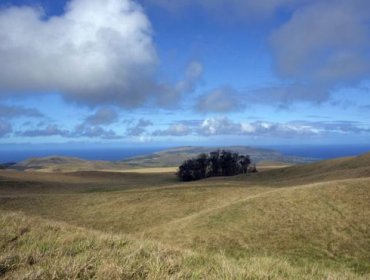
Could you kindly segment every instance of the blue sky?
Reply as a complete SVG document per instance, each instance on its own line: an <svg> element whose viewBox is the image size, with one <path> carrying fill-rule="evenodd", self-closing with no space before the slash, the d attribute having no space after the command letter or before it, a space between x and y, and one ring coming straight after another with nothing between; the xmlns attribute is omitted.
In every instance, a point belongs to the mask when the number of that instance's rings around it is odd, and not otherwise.
<svg viewBox="0 0 370 280"><path fill-rule="evenodd" d="M113 146L154 145L231 145L236 144L259 145L301 144L364 144L370 141L370 3L365 0L296 0L208 0L204 1L188 0L73 0L69 1L23 0L4 0L0 6L0 144L17 143L32 144L51 143L100 143Z"/></svg>

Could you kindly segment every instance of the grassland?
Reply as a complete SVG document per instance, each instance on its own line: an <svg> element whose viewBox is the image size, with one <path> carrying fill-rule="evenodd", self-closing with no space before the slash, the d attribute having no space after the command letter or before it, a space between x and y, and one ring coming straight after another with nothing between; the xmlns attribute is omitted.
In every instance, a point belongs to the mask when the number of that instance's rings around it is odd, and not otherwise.
<svg viewBox="0 0 370 280"><path fill-rule="evenodd" d="M162 168L168 168L164 172L172 171L174 166L179 166L186 160L195 157L201 153L209 153L214 150L221 149L231 150L240 154L246 154L250 155L253 162L260 164L264 166L268 165L272 166L312 162L312 159L306 158L287 156L272 150L242 146L236 146L232 147L181 147L164 150L156 153L126 159L122 161L117 161L113 162L109 161L83 160L78 158L57 156L52 156L41 158L31 158L18 163L11 167L17 170L45 172L47 173L58 172L91 171L122 172L139 172L142 168L156 170L156 174ZM0 164L0 169L4 169L2 167Z"/></svg>
<svg viewBox="0 0 370 280"><path fill-rule="evenodd" d="M230 178L214 178L188 183L179 183L172 172L133 172L129 173L97 172L47 173L0 171L0 278L9 279L217 279L370 279L370 154L357 158L349 158L263 171L252 176L238 176Z"/></svg>

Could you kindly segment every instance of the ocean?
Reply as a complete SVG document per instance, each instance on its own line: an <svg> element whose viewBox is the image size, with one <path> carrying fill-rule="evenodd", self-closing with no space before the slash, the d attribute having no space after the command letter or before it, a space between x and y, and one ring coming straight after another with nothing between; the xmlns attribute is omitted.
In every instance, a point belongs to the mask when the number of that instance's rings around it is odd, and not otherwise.
<svg viewBox="0 0 370 280"><path fill-rule="evenodd" d="M106 149L102 148L71 149L19 149L21 148L13 149L0 149L0 163L18 162L24 160L31 158L39 157L56 156L75 157L87 160L117 161L140 155L145 155L160 151L166 148L152 147L146 148L110 148Z"/></svg>
<svg viewBox="0 0 370 280"><path fill-rule="evenodd" d="M335 158L340 157L356 156L365 153L370 152L370 145L285 145L283 146L269 146L268 148L278 151L285 155L312 158L322 160Z"/></svg>
<svg viewBox="0 0 370 280"><path fill-rule="evenodd" d="M59 149L22 149L20 146L15 149L8 149L0 148L0 163L17 162L34 157L44 157L54 155L70 157L75 157L88 160L96 160L117 161L140 155L145 155L164 150L169 147L150 147L128 148L105 148L65 149L67 148ZM320 160L333 158L359 155L370 151L370 145L310 145L312 146L305 145L301 146L297 145L284 146L264 146L260 148L269 148L280 152L285 155L303 157L314 158Z"/></svg>

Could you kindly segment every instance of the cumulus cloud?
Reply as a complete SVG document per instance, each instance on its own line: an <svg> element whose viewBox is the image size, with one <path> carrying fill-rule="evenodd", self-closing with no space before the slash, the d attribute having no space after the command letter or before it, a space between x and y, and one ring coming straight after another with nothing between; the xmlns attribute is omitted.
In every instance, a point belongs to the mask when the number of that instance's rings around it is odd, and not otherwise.
<svg viewBox="0 0 370 280"><path fill-rule="evenodd" d="M147 133L147 128L153 125L153 124L151 121L143 119L140 119L135 125L128 128L126 134L129 136L142 136Z"/></svg>
<svg viewBox="0 0 370 280"><path fill-rule="evenodd" d="M4 137L9 135L9 134L13 132L12 126L8 121L10 120L24 117L29 118L42 118L46 117L38 110L33 108L28 108L21 106L11 106L0 104L0 137Z"/></svg>
<svg viewBox="0 0 370 280"><path fill-rule="evenodd" d="M222 113L239 111L244 109L248 105L259 104L277 106L278 109L286 109L296 102L304 102L318 104L328 101L331 95L328 87L323 85L315 84L302 84L297 82L289 84L281 84L261 87L254 89L248 89L238 90L230 86L225 87L215 88L208 93L200 97L195 107L198 112L215 112ZM336 106L342 105L342 101L338 102L331 102L331 105ZM345 101L345 106L353 105L351 102Z"/></svg>
<svg viewBox="0 0 370 280"><path fill-rule="evenodd" d="M28 108L21 106L15 106L1 105L0 103L0 118L9 119L17 118L22 117L26 117L41 118L45 116L38 110L33 108Z"/></svg>
<svg viewBox="0 0 370 280"><path fill-rule="evenodd" d="M118 121L119 116L116 110L112 108L106 107L98 109L94 114L93 114L89 116L84 120L86 124L95 126L98 125L106 125L114 123Z"/></svg>
<svg viewBox="0 0 370 280"><path fill-rule="evenodd" d="M357 133L355 134L366 133L370 133L370 128L368 125L359 123L360 122L346 121L334 121L330 122L317 122L313 125L316 125L322 131L334 133L344 134Z"/></svg>
<svg viewBox="0 0 370 280"><path fill-rule="evenodd" d="M157 85L157 92L162 93L157 98L157 103L161 106L166 108L170 107L174 104L178 103L178 101L184 94L188 93L192 93L201 81L203 76L204 69L202 64L198 61L191 61L187 67L184 77L178 81L175 85L163 83Z"/></svg>
<svg viewBox="0 0 370 280"><path fill-rule="evenodd" d="M370 72L370 58L369 54L370 38L370 2L366 0L356 0L352 1L340 0L336 1L328 0L263 0L259 1L245 0L207 0L203 1L191 0L181 0L177 1L165 0L141 0L147 3L151 3L172 11L183 11L189 8L201 9L212 15L223 16L233 20L244 19L256 24L256 19L271 19L282 10L287 14L286 21L279 17L279 22L269 36L269 45L271 49L275 72L285 82L281 85L264 87L253 92L253 98L258 102L271 100L280 103L298 102L302 101L315 103L327 101L335 90L350 86L356 86L363 80L368 79ZM198 108L206 107L207 102L207 96L205 96ZM213 94L209 94L208 101L212 101ZM209 106L213 108L218 106Z"/></svg>
<svg viewBox="0 0 370 280"><path fill-rule="evenodd" d="M293 136L312 135L317 135L320 133L319 129L312 125L313 124L298 122L279 123L267 122L255 122L251 123L245 122L241 124L241 133L246 135L267 136L289 137Z"/></svg>
<svg viewBox="0 0 370 280"><path fill-rule="evenodd" d="M182 123L177 123L175 124L171 124L167 129L163 130L157 130L153 132L153 136L186 136L191 134L192 133L192 129L188 126Z"/></svg>
<svg viewBox="0 0 370 280"><path fill-rule="evenodd" d="M16 134L17 136L28 137L47 137L58 136L64 138L82 138L80 137L88 138L111 139L117 139L122 138L114 131L110 129L106 129L100 126L93 126L84 123L77 125L74 129L70 130L61 128L60 126L55 124L51 124L44 126L38 127L34 129L28 129L21 131L17 131Z"/></svg>
<svg viewBox="0 0 370 280"><path fill-rule="evenodd" d="M1 91L3 95L9 92L59 92L68 100L92 105L110 103L127 107L139 106L152 95L153 83L152 75L158 59L151 37L151 25L140 6L131 0L73 0L68 3L63 15L46 18L40 9L28 7L11 7L0 10L0 59L1 63L0 76Z"/></svg>
<svg viewBox="0 0 370 280"><path fill-rule="evenodd" d="M17 132L18 137L19 136L30 137L44 137L55 136L68 137L70 136L70 132L62 129L58 126L54 124L52 124L43 128L35 129L31 129Z"/></svg>
<svg viewBox="0 0 370 280"><path fill-rule="evenodd" d="M245 102L243 96L236 90L229 86L223 86L210 91L199 98L196 105L196 110L203 113L212 112L220 113L233 112L241 110L245 106Z"/></svg>
<svg viewBox="0 0 370 280"><path fill-rule="evenodd" d="M190 92L194 91L197 85L200 81L202 77L204 69L203 70L203 65L198 61L191 61L187 67L183 80L179 81L175 87L176 91L181 93Z"/></svg>
<svg viewBox="0 0 370 280"><path fill-rule="evenodd" d="M199 130L199 134L208 136L215 135L235 135L240 134L241 129L241 125L240 123L236 123L225 117L221 118L211 118L204 120Z"/></svg>
<svg viewBox="0 0 370 280"><path fill-rule="evenodd" d="M73 132L69 133L68 137L83 137L90 138L109 139L117 139L122 138L114 131L110 129L106 129L100 126L91 126L84 123L83 124L77 125Z"/></svg>
<svg viewBox="0 0 370 280"><path fill-rule="evenodd" d="M78 124L72 129L68 130L62 129L57 125L54 124L45 126L45 123L42 122L37 125L38 128L24 131L18 134L27 137L52 136L60 136L66 138L77 138L84 137L89 138L112 139L116 139L121 138L115 131L103 127L114 123L118 121L119 116L116 110L110 107L102 107L97 110L89 116L82 122Z"/></svg>
<svg viewBox="0 0 370 280"><path fill-rule="evenodd" d="M353 132L357 128L356 124L352 124L336 123L331 124L329 123L311 122L295 121L283 123L260 121L249 122L247 121L236 122L225 117L219 117L217 118L206 118L203 122L194 124L191 127L181 123L175 123L171 125L165 130L158 130L153 133L153 136L184 136L193 134L206 137L217 136L268 136L281 137L304 136L309 136L318 135L324 131L338 132L347 130Z"/></svg>
<svg viewBox="0 0 370 280"><path fill-rule="evenodd" d="M363 0L347 1L341 0L339 1L315 1L296 10L290 20L275 30L270 39L275 61L275 68L279 76L294 81L301 91L294 91L303 99L327 99L330 95L330 91L339 87L356 85L369 76L370 70L369 46L370 42L370 1ZM303 90L304 86L311 90ZM279 91L275 92L279 96ZM292 98L300 98L292 96Z"/></svg>
<svg viewBox="0 0 370 280"><path fill-rule="evenodd" d="M8 135L12 132L12 128L10 124L9 123L4 121L0 121L0 137L4 137Z"/></svg>
<svg viewBox="0 0 370 280"><path fill-rule="evenodd" d="M283 108L294 102L300 102L321 103L326 101L330 98L330 93L327 87L322 85L314 84L303 84L294 82L296 83L285 85L277 85L261 87L256 89L246 91L239 93L244 96L248 102L252 104L257 103L263 104L278 105Z"/></svg>
<svg viewBox="0 0 370 280"><path fill-rule="evenodd" d="M196 130L198 135L207 136L223 136L227 135L256 136L286 137L309 136L316 136L326 134L349 134L370 133L370 129L369 125L358 123L360 122L340 121L319 121L315 122L305 121L276 122L262 121L257 121L251 122L247 121L235 122L225 117L221 117L219 118L211 118L205 119L201 125Z"/></svg>
<svg viewBox="0 0 370 280"><path fill-rule="evenodd" d="M67 3L64 13L57 16L47 17L42 10L32 7L12 7L0 9L0 59L1 63L0 76L0 96L57 92L63 96L65 100L90 106L111 105L133 108L152 103L162 106L169 106L178 101L183 93L192 91L197 84L203 71L202 65L198 62L191 62L184 78L176 84L165 84L156 80L159 61L152 37L152 27L141 6L132 0L72 0Z"/></svg>

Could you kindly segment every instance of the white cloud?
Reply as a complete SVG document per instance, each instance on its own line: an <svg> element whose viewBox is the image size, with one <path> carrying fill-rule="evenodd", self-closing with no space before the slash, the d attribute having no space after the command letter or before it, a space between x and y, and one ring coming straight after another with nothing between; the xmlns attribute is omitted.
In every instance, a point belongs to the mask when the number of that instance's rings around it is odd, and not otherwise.
<svg viewBox="0 0 370 280"><path fill-rule="evenodd" d="M204 120L200 127L199 132L201 134L210 136L211 135L236 135L240 134L241 130L241 125L240 123L236 123L232 121L227 118L223 117L224 118L209 118Z"/></svg>
<svg viewBox="0 0 370 280"><path fill-rule="evenodd" d="M358 129L358 125L351 123L339 123L309 122L295 121L282 123L257 121L253 122L246 121L236 122L225 117L206 118L203 122L189 126L182 123L173 123L165 130L158 130L153 133L152 136L184 136L192 134L206 137L231 135L236 136L263 136L282 137L313 136L328 132L337 132L341 129L347 129L348 132L352 132Z"/></svg>
<svg viewBox="0 0 370 280"><path fill-rule="evenodd" d="M308 135L317 135L321 132L315 125L311 123L301 122L288 122L284 123L268 122L259 121L255 122L242 122L241 134L247 135L260 136L271 136L286 137Z"/></svg>
<svg viewBox="0 0 370 280"><path fill-rule="evenodd" d="M208 136L226 135L257 136L285 137L316 136L331 133L349 134L354 133L369 133L370 131L368 126L353 122L312 122L304 121L276 122L260 121L250 122L248 121L236 122L224 117L219 118L208 118L203 122L197 131L199 135Z"/></svg>
<svg viewBox="0 0 370 280"><path fill-rule="evenodd" d="M199 98L196 105L196 110L203 113L212 112L222 113L229 112L233 112L237 111L242 110L245 105L245 101L238 91L229 86L223 86L210 91Z"/></svg>
<svg viewBox="0 0 370 280"><path fill-rule="evenodd" d="M95 113L87 117L85 121L85 124L94 126L99 125L108 125L117 122L119 117L117 111L112 108L106 107L102 107L104 108L99 108Z"/></svg>
<svg viewBox="0 0 370 280"><path fill-rule="evenodd" d="M22 92L27 91L42 92L59 91L67 100L92 105L108 103L129 107L139 106L155 93L151 91L153 87L153 72L158 60L151 36L151 26L149 21L139 5L130 0L72 0L67 6L64 14L45 19L45 15L38 9L27 7L11 7L0 10L0 82L2 95L12 91Z"/></svg>
<svg viewBox="0 0 370 280"><path fill-rule="evenodd" d="M95 138L104 139L118 139L122 138L121 136L117 135L117 133L111 129L106 129L100 126L91 126L84 123L76 126L74 131L66 135L68 136L65 137L70 137L74 138L79 137Z"/></svg>
<svg viewBox="0 0 370 280"><path fill-rule="evenodd" d="M43 128L37 129L31 129L23 131L18 131L17 134L18 136L29 137L46 137L55 136L68 137L70 136L70 132L66 130L61 129L58 125L52 124L50 124Z"/></svg>
<svg viewBox="0 0 370 280"><path fill-rule="evenodd" d="M160 106L169 108L174 104L178 103L179 99L186 93L192 93L201 81L202 79L204 69L202 64L198 61L195 60L190 62L186 69L184 77L178 81L175 85L167 84L161 84L157 86L157 91L161 93L158 98L157 102Z"/></svg>
<svg viewBox="0 0 370 280"><path fill-rule="evenodd" d="M12 128L10 124L8 122L4 121L0 121L0 137L4 137L11 133L12 132Z"/></svg>
<svg viewBox="0 0 370 280"><path fill-rule="evenodd" d="M184 79L178 82L175 87L177 92L190 92L194 91L195 88L203 74L203 65L198 61L191 61L187 67Z"/></svg>
<svg viewBox="0 0 370 280"><path fill-rule="evenodd" d="M229 21L246 21L257 26L261 20L274 21L274 28L269 39L275 71L279 78L283 78L283 85L268 86L252 92L254 101L264 103L268 102L287 103L304 101L316 103L326 101L330 98L332 93L338 89L345 87L357 86L360 82L368 78L370 74L370 58L369 54L370 38L370 2L366 0L262 0L258 1L252 0L177 0L141 0L145 3L154 4L179 14L186 12L191 13L193 8L202 11L214 17L223 18ZM227 105L223 107L213 101L211 96L216 96L215 92L203 97L197 108L206 111L207 107L216 112L222 112ZM278 18L279 11L283 11L286 16ZM248 28L245 24L242 28Z"/></svg>
<svg viewBox="0 0 370 280"><path fill-rule="evenodd" d="M369 47L370 43L370 1L360 0L348 1L340 0L338 1L315 1L295 11L290 20L275 30L271 36L271 44L275 60L276 71L280 77L292 80L302 88L305 87L312 90L305 90L300 97L304 99L325 99L329 97L329 92L338 87L356 85L369 77L370 69ZM321 90L320 94L315 93L317 87Z"/></svg>
<svg viewBox="0 0 370 280"><path fill-rule="evenodd" d="M127 133L125 133L129 136L143 137L147 135L147 128L153 125L153 123L149 120L143 119L141 119L137 121L137 123L127 129Z"/></svg>
<svg viewBox="0 0 370 280"><path fill-rule="evenodd" d="M40 111L34 108L28 108L21 106L12 106L4 105L0 104L0 118L9 119L24 117L35 118L41 118L45 117Z"/></svg>
<svg viewBox="0 0 370 280"><path fill-rule="evenodd" d="M150 132L147 128L154 125L151 121L143 119L137 120L127 131L124 135L117 134L115 130L100 126L92 126L85 123L78 125L73 130L68 130L54 124L44 125L35 129L30 129L15 132L15 136L32 137L46 137L57 136L65 138L123 139L133 137L138 141L150 141L157 137L167 136L172 137L197 136L210 138L220 136L227 136L252 137L254 138L263 137L288 139L293 138L301 139L305 138L320 137L331 135L366 135L370 134L370 125L366 123L347 121L294 121L282 122L260 121L234 121L226 117L205 118L202 122L196 121L181 121L170 124L166 129ZM12 133L12 128L8 122L0 122L0 136L5 137Z"/></svg>
<svg viewBox="0 0 370 280"><path fill-rule="evenodd" d="M253 133L257 132L256 131L255 125L254 127L251 123L241 123L241 131L242 131L248 134Z"/></svg>
<svg viewBox="0 0 370 280"><path fill-rule="evenodd" d="M188 126L184 124L180 123L174 123L176 124L171 124L167 129L163 130L155 130L157 131L153 132L153 136L186 136L191 134L192 132L191 128Z"/></svg>
<svg viewBox="0 0 370 280"><path fill-rule="evenodd" d="M87 138L110 139L119 139L123 137L116 134L117 133L111 129L107 129L97 125L90 125L85 122L80 124L79 124L72 130L65 129L60 126L56 124L42 125L34 129L33 128L24 130L20 130L15 133L17 136L28 137L44 137L42 138L56 136L64 138Z"/></svg>

